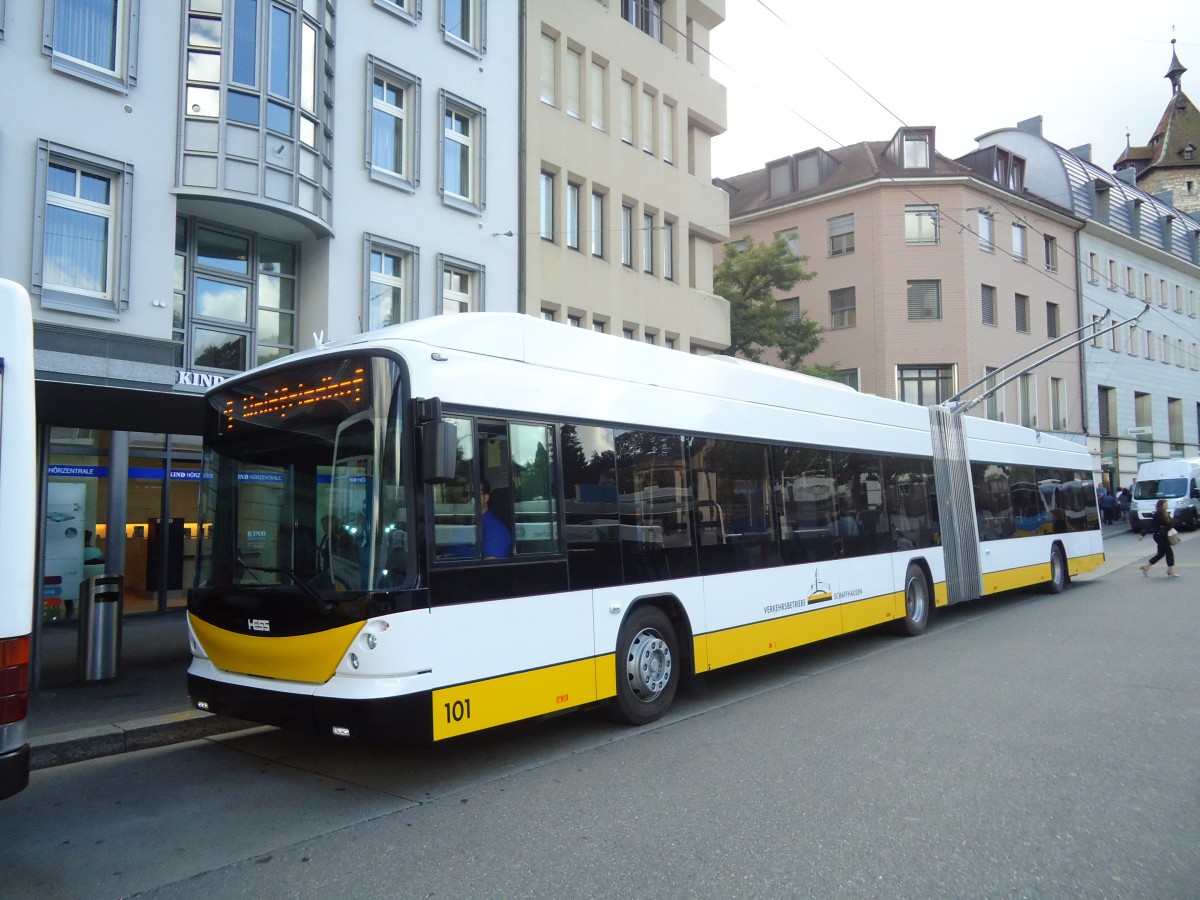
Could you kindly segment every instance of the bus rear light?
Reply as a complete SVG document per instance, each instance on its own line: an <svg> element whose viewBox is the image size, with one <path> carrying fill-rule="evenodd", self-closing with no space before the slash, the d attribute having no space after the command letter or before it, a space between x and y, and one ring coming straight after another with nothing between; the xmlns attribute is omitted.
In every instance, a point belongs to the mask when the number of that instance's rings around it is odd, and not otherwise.
<svg viewBox="0 0 1200 900"><path fill-rule="evenodd" d="M0 697L0 726L12 724L24 721L27 717L28 711L28 696L25 692L15 695Z"/></svg>
<svg viewBox="0 0 1200 900"><path fill-rule="evenodd" d="M30 642L29 636L0 640L0 725L7 725L22 721L27 717L29 676Z"/></svg>

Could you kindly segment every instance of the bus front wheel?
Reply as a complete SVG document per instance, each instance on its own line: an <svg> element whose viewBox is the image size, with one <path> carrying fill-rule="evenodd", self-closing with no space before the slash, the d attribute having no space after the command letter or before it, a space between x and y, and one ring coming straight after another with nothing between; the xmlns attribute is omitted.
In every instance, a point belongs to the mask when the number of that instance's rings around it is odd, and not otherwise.
<svg viewBox="0 0 1200 900"><path fill-rule="evenodd" d="M633 725L643 725L659 719L671 705L680 679L680 656L676 632L668 616L659 607L642 606L632 612L620 629L616 651L616 698L610 706L612 718Z"/></svg>
<svg viewBox="0 0 1200 900"><path fill-rule="evenodd" d="M898 624L901 633L908 636L918 636L925 631L931 615L932 597L928 581L923 569L919 565L909 564L904 581L905 617Z"/></svg>

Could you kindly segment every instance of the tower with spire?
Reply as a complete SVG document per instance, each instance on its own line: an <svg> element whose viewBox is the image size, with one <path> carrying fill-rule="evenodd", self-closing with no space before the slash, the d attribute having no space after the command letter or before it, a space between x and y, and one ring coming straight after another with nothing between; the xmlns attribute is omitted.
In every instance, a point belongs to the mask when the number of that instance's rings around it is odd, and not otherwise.
<svg viewBox="0 0 1200 900"><path fill-rule="evenodd" d="M1182 77L1187 70L1180 62L1172 39L1172 60L1166 76L1172 87L1170 100L1147 146L1128 145L1114 164L1114 171L1131 170L1137 186L1151 195L1170 194L1175 208L1192 213L1200 211L1200 111L1182 90Z"/></svg>

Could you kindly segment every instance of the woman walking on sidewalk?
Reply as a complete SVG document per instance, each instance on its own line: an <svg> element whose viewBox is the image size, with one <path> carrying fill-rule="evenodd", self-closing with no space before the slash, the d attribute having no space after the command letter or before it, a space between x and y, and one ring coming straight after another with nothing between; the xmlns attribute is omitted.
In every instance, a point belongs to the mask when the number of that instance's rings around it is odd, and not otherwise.
<svg viewBox="0 0 1200 900"><path fill-rule="evenodd" d="M1160 559L1165 557L1167 564L1167 577L1180 577L1175 571L1175 563L1174 552L1169 533L1173 528L1172 516L1167 507L1167 502L1164 498L1157 502L1152 521L1153 527L1152 535L1157 546L1157 552L1145 565L1141 566L1142 574L1147 577L1150 568ZM1139 540L1143 539L1145 535L1141 533Z"/></svg>

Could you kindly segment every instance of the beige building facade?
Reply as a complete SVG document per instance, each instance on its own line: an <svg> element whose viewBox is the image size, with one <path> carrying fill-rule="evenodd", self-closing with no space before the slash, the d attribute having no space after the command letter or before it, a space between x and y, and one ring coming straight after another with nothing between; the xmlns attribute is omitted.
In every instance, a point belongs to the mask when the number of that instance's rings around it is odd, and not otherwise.
<svg viewBox="0 0 1200 900"><path fill-rule="evenodd" d="M773 241L779 235L807 260L804 265L815 277L776 297L795 314L804 313L824 329L823 343L805 362L837 368L843 380L862 391L925 405L940 403L1009 362L1079 327L1077 278L1073 264L1076 233L1082 224L1065 211L1025 195L1021 161L991 153L962 164L937 155L934 128L903 129L889 142L862 143L832 151L810 150L724 181L731 198L731 240ZM1070 436L1082 433L1080 353L1075 349L1019 377L971 413ZM965 401L981 394L982 388L968 392Z"/></svg>
<svg viewBox="0 0 1200 900"><path fill-rule="evenodd" d="M711 182L711 140L725 130L726 90L709 75L708 34L724 20L724 0L529 0L525 16L523 194L521 307L527 314L684 351L705 353L723 349L729 342L729 303L712 292L714 252L727 238L727 196Z"/></svg>

